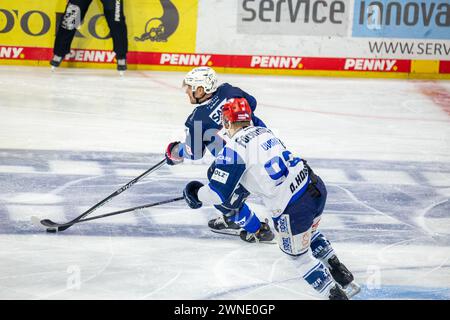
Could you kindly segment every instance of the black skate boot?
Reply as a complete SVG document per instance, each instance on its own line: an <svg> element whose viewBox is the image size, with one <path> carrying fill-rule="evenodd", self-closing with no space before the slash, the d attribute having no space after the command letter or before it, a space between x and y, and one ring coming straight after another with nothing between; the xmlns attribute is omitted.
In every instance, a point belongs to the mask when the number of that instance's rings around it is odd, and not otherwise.
<svg viewBox="0 0 450 320"><path fill-rule="evenodd" d="M347 269L345 265L340 262L336 255L333 255L332 257L328 259L328 263L330 267L330 272L333 278L340 286L344 288L348 286L354 279L354 278L351 272Z"/></svg>
<svg viewBox="0 0 450 320"><path fill-rule="evenodd" d="M354 277L351 272L347 269L345 265L340 262L336 255L334 255L328 259L329 269L331 274L333 278L343 290L348 298L351 298L360 292L361 290L360 286L354 281Z"/></svg>
<svg viewBox="0 0 450 320"><path fill-rule="evenodd" d="M126 59L117 59L117 70L118 70L120 75L122 76L127 69L127 64Z"/></svg>
<svg viewBox="0 0 450 320"><path fill-rule="evenodd" d="M347 296L343 290L338 287L340 286L336 285L334 287L330 289L329 296L329 300L349 300Z"/></svg>
<svg viewBox="0 0 450 320"><path fill-rule="evenodd" d="M268 222L266 218L265 222L261 222L261 224L260 228L257 232L253 233L250 233L244 230L240 232L240 238L244 241L252 243L257 242L269 242L273 240L275 236L273 232L270 229Z"/></svg>
<svg viewBox="0 0 450 320"><path fill-rule="evenodd" d="M63 59L61 56L54 55L51 61L50 60L50 64L53 72L57 67L59 67Z"/></svg>
<svg viewBox="0 0 450 320"><path fill-rule="evenodd" d="M234 235L239 235L240 231L242 230L240 226L226 217L224 216L220 216L219 218L213 219L208 222L208 225L211 229L211 231L218 233Z"/></svg>

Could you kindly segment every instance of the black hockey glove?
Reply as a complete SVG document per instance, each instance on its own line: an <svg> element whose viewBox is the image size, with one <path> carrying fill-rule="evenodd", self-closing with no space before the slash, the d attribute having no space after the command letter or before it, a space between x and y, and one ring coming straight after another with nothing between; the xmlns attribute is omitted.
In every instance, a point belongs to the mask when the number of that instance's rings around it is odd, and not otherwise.
<svg viewBox="0 0 450 320"><path fill-rule="evenodd" d="M192 181L188 183L183 191L183 195L189 207L193 209L197 209L201 207L202 206L202 202L198 199L198 192L201 187L205 185L204 184L198 181Z"/></svg>
<svg viewBox="0 0 450 320"><path fill-rule="evenodd" d="M180 142L178 141L176 142L172 142L167 146L165 154L166 161L168 165L176 165L182 163L184 160L184 158L178 156L179 146Z"/></svg>

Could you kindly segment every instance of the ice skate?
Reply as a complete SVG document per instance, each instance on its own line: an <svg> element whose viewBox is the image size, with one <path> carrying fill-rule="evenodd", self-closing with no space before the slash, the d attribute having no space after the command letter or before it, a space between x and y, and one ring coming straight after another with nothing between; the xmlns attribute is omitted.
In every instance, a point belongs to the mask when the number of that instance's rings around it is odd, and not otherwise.
<svg viewBox="0 0 450 320"><path fill-rule="evenodd" d="M272 242L272 241L275 237L274 233L271 231L268 222L266 218L265 222L261 222L261 226L259 230L258 231L254 233L250 233L244 230L240 232L240 238L244 241L252 243L257 242Z"/></svg>
<svg viewBox="0 0 450 320"><path fill-rule="evenodd" d="M56 71L56 70L60 65L63 59L61 56L56 55L55 54L50 62L52 72Z"/></svg>
<svg viewBox="0 0 450 320"><path fill-rule="evenodd" d="M239 235L242 229L239 225L223 216L219 216L218 218L212 219L208 222L208 225L211 230L212 231L217 233L233 235Z"/></svg>
<svg viewBox="0 0 450 320"><path fill-rule="evenodd" d="M127 69L127 64L126 59L118 59L117 62L117 69L119 73L120 76L124 76L125 72Z"/></svg>
<svg viewBox="0 0 450 320"><path fill-rule="evenodd" d="M329 300L349 300L349 299L345 292L337 285L334 286L334 287L330 289L329 296L328 295Z"/></svg>
<svg viewBox="0 0 450 320"><path fill-rule="evenodd" d="M349 298L353 297L361 291L360 286L354 282L354 277L351 272L347 269L345 265L340 262L336 255L334 255L328 259L329 269L331 274L333 278L338 284L345 292L348 297Z"/></svg>

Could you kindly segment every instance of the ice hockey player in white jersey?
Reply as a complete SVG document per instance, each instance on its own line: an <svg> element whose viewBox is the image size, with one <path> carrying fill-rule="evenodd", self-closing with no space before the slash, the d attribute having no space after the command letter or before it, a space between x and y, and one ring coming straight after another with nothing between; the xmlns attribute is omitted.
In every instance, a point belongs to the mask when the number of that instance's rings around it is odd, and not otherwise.
<svg viewBox="0 0 450 320"><path fill-rule="evenodd" d="M187 184L183 193L186 201L191 208L195 209L205 205L220 205L229 209L229 217L242 226L247 227L239 234L243 240L251 242L264 240L266 225L253 224L254 214L244 202L250 194L261 196L266 207L271 211L275 228L279 234L278 241L280 249L292 258L304 280L323 296L332 300L348 300L345 290L351 288L348 292L355 294L360 288L353 282L354 278L352 274L338 259L330 243L318 229L319 222L326 202L327 190L321 178L314 173L305 160L291 153L279 139L268 129L251 125L251 109L245 98L229 99L222 109L223 126L231 140L218 155L209 172L209 182L206 186L197 181L192 181Z"/></svg>

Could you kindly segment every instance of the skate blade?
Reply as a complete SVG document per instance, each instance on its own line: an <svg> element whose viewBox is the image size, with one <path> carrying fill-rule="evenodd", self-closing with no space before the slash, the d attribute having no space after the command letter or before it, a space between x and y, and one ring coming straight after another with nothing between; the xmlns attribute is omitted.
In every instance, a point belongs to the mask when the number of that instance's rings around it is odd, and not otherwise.
<svg viewBox="0 0 450 320"><path fill-rule="evenodd" d="M272 241L258 241L258 243L265 244L278 244L278 242L274 240L270 240Z"/></svg>
<svg viewBox="0 0 450 320"><path fill-rule="evenodd" d="M346 294L349 299L350 299L356 295L361 291L361 287L356 283L355 282L351 282L346 288L342 288L342 289Z"/></svg>
<svg viewBox="0 0 450 320"><path fill-rule="evenodd" d="M211 231L215 233L228 235L239 236L242 229L226 229L220 230L210 229Z"/></svg>
<svg viewBox="0 0 450 320"><path fill-rule="evenodd" d="M246 241L244 242L255 244L278 244L278 242L274 240L269 240L271 241L265 240L267 241L261 240L257 241L251 241L253 242Z"/></svg>
<svg viewBox="0 0 450 320"><path fill-rule="evenodd" d="M51 72L56 72L57 68L58 67L52 66L51 67Z"/></svg>
<svg viewBox="0 0 450 320"><path fill-rule="evenodd" d="M125 75L125 71L119 71L119 76L122 77Z"/></svg>

